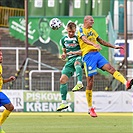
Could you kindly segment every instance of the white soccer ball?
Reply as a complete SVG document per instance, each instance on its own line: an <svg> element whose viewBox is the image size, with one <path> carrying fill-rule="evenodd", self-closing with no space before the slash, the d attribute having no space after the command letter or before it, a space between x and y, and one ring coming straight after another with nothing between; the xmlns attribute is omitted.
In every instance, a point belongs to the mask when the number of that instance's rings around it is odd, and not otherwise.
<svg viewBox="0 0 133 133"><path fill-rule="evenodd" d="M56 18L52 18L54 19L51 19L49 24L50 26L53 30L58 30L62 25L62 21L61 23L60 19Z"/></svg>

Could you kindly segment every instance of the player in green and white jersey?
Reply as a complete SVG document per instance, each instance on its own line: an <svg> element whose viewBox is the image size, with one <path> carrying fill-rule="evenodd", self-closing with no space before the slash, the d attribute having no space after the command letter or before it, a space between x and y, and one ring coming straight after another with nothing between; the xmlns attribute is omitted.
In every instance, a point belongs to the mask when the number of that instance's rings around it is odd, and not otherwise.
<svg viewBox="0 0 133 133"><path fill-rule="evenodd" d="M72 22L69 22L67 26L67 31L68 35L64 36L60 41L60 42L62 46L63 53L61 57L64 61L67 57L67 61L62 70L62 74L60 80L60 94L61 92L62 103L60 105L57 109L57 111L60 111L64 109L68 108L68 105L66 101L67 93L68 86L67 85L68 80L72 75L73 77L74 72L76 72L77 79L77 83L75 87L71 90L74 92L74 91L78 91L83 88L82 79L82 59L80 47L79 45L77 36L75 35L76 29L76 24Z"/></svg>

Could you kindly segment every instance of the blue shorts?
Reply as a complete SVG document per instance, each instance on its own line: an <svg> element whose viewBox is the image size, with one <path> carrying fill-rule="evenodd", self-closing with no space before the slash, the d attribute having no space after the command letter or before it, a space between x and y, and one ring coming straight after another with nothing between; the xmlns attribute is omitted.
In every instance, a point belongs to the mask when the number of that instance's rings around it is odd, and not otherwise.
<svg viewBox="0 0 133 133"><path fill-rule="evenodd" d="M6 104L12 103L11 102L7 96L2 92L0 92L0 106L4 106Z"/></svg>
<svg viewBox="0 0 133 133"><path fill-rule="evenodd" d="M100 54L102 53L98 52L90 52L83 57L84 65L86 76L93 76L93 75L97 74L97 68L101 69L104 65L109 63L105 57Z"/></svg>

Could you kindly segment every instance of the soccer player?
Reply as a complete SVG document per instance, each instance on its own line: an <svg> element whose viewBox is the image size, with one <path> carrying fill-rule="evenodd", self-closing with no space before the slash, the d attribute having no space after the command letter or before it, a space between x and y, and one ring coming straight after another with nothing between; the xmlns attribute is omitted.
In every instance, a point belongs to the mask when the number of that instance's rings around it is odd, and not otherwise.
<svg viewBox="0 0 133 133"><path fill-rule="evenodd" d="M67 57L67 61L63 68L62 73L60 80L60 90L62 101L62 102L58 108L57 107L57 111L60 111L64 109L68 108L68 105L66 101L67 94L67 90L68 86L67 85L68 80L72 75L73 77L74 72L76 72L77 79L77 83L75 87L71 90L74 92L74 91L78 91L83 88L82 79L82 59L80 47L78 43L78 39L76 35L75 36L76 28L76 24L72 22L69 22L67 26L67 31L68 35L64 36L60 41L61 45L63 46L62 51L63 49L63 53L61 57L64 61Z"/></svg>
<svg viewBox="0 0 133 133"><path fill-rule="evenodd" d="M84 23L83 27L79 29L78 34L78 39L80 47L81 48L84 65L86 76L87 83L86 90L86 95L89 111L90 116L95 117L97 117L97 115L93 106L92 105L92 90L94 79L94 75L97 74L97 68L101 69L108 72L113 75L113 77L125 85L127 90L130 89L133 84L133 78L131 81L127 81L120 72L119 72L113 68L107 60L101 55L99 51L101 50L101 49L100 44L107 47L110 47L116 49L120 49L123 47L117 46L111 45L111 44L103 40L98 34L92 27L94 23L94 20L92 16L85 16L84 19ZM98 42L101 44L96 43Z"/></svg>
<svg viewBox="0 0 133 133"><path fill-rule="evenodd" d="M2 125L12 111L13 111L14 107L13 105L10 101L8 97L2 92L2 87L3 83L9 82L15 80L15 78L16 77L12 76L7 79L3 79L2 74L2 65L3 59L2 52L0 49L0 107L3 106L5 107L5 110L3 111L1 116L0 117L0 133L4 133L6 132L2 129Z"/></svg>

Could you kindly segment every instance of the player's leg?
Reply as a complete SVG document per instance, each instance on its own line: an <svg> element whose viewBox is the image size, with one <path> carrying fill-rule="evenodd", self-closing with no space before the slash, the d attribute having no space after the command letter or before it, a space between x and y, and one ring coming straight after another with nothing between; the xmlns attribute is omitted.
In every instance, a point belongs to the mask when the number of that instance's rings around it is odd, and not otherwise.
<svg viewBox="0 0 133 133"><path fill-rule="evenodd" d="M98 56L99 60L97 65L99 69L100 67L101 69L106 71L113 75L114 78L119 81L125 85L127 90L130 89L131 89L131 88L133 84L133 79L129 81L127 81L121 73L116 70L115 69L114 67L110 65L110 63L104 58L106 57L103 57L99 52L99 58Z"/></svg>
<svg viewBox="0 0 133 133"><path fill-rule="evenodd" d="M57 107L57 111L60 111L69 107L68 106L66 99L67 99L67 94L68 86L67 85L68 77L64 74L63 73L60 79L60 90L62 102L58 108Z"/></svg>
<svg viewBox="0 0 133 133"><path fill-rule="evenodd" d="M95 111L95 109L92 105L92 89L94 80L94 76L90 76L92 77L86 77L87 81L86 92L86 96L88 107L88 113L89 113L91 117L97 117L97 115Z"/></svg>
<svg viewBox="0 0 133 133"><path fill-rule="evenodd" d="M114 69L114 67L113 67L108 63L109 64L105 64L102 68L103 69L110 73L111 74L112 74L115 79L119 81L125 85L127 90L130 89L131 89L131 88L133 84L133 79L129 81L127 81L121 73Z"/></svg>
<svg viewBox="0 0 133 133"><path fill-rule="evenodd" d="M76 72L77 80L77 84L76 85L72 90L73 92L81 90L83 88L82 77L83 79L82 65L82 58L79 56L75 62L74 65Z"/></svg>
<svg viewBox="0 0 133 133"><path fill-rule="evenodd" d="M88 113L89 113L91 117L97 117L97 113L96 115L95 109L92 104L92 90L94 79L93 75L94 76L96 73L97 75L97 66L96 68L97 60L98 58L96 57L95 59L95 55L97 54L93 53L89 53L91 54L87 54L84 58L84 69L85 71L87 84L86 89L86 97L88 105ZM94 56L94 58L91 57Z"/></svg>
<svg viewBox="0 0 133 133"><path fill-rule="evenodd" d="M12 103L8 103L10 104L5 104L4 107L6 108L2 113L2 114L0 118L0 124L2 125L7 118L13 110L14 108L14 107Z"/></svg>
<svg viewBox="0 0 133 133"><path fill-rule="evenodd" d="M61 105L57 108L57 111L60 111L66 108L68 108L68 105L66 101L67 97L67 92L68 88L67 84L68 80L73 74L74 69L73 64L70 59L65 65L63 68L62 73L62 75L60 79L60 90L62 101Z"/></svg>
<svg viewBox="0 0 133 133"><path fill-rule="evenodd" d="M4 133L3 129L1 127L4 122L13 110L14 108L14 107L7 96L2 92L0 92L0 106L4 106L6 108L2 113L0 119L0 133Z"/></svg>

